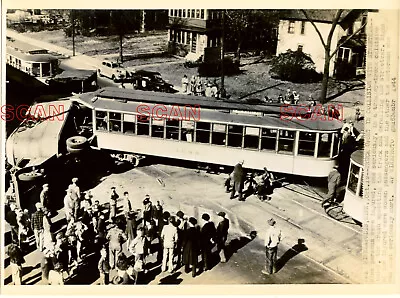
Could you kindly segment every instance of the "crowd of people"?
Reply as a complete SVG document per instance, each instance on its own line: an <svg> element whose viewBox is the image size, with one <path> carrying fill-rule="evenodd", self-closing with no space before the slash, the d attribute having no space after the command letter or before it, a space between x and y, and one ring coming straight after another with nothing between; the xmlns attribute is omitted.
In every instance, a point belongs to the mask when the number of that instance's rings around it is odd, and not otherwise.
<svg viewBox="0 0 400 298"><path fill-rule="evenodd" d="M187 94L198 96L204 96L209 97L222 98L226 97L225 91L220 88L215 80L211 81L207 80L204 82L202 78L198 75L196 76L194 75L189 79L185 73L181 81L182 89L182 93Z"/></svg>
<svg viewBox="0 0 400 298"><path fill-rule="evenodd" d="M63 284L89 267L98 271L98 278L95 284L135 284L151 270L145 260L152 256L157 257L157 266L161 264L161 271L173 272L183 267L186 273L191 272L193 277L204 271L211 269L218 253L220 262L226 262L225 250L229 227L229 221L223 211L217 214L218 222L211 221L210 214L204 213L198 221L195 217L188 217L181 211L172 214L166 210L158 200L154 205L149 195L144 198L141 208L133 209L128 192L124 192L121 198L117 192L116 188L112 187L108 203L100 204L98 200L94 200L90 191L81 193L78 179L74 178L66 191L64 201L65 225L56 231L51 219L51 212L45 204L49 185L45 185L39 199L35 205L36 211L29 216L25 211L20 212L15 202L9 202L6 218L11 227L12 240L8 248L8 255L10 259L13 283L17 285L22 284L22 266L25 261L23 256L29 251L22 245L26 240L23 236L34 235L37 250L41 252L42 284L58 285ZM216 247L215 258L212 252ZM198 262L200 255L202 261Z"/></svg>

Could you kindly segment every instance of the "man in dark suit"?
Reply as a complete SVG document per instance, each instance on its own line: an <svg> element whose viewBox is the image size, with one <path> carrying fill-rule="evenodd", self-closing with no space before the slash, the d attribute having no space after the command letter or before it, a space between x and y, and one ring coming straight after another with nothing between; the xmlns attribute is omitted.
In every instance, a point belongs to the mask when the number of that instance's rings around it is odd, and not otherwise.
<svg viewBox="0 0 400 298"><path fill-rule="evenodd" d="M216 231L214 223L211 220L210 222L210 218L209 214L205 213L202 216L204 223L201 229L200 234L201 244L202 258L204 265L204 271L210 270L211 268L211 252L215 242Z"/></svg>
<svg viewBox="0 0 400 298"><path fill-rule="evenodd" d="M220 221L218 224L216 231L216 238L217 248L220 255L221 261L222 263L226 262L225 249L225 244L227 239L229 227L229 220L225 217L226 213L224 212L219 212L218 215L220 217Z"/></svg>
<svg viewBox="0 0 400 298"><path fill-rule="evenodd" d="M242 197L242 193L244 184L245 174L242 166L244 162L245 161L242 161L235 165L233 172L231 174L233 182L233 187L231 193L230 199L234 198L236 192L238 192L239 197L239 201L244 201Z"/></svg>
<svg viewBox="0 0 400 298"><path fill-rule="evenodd" d="M200 250L199 243L200 245L199 229L196 218L190 217L187 223L187 228L184 233L183 246L183 262L185 265L185 272L189 274L190 268L192 272L192 277L195 277L198 260L199 248Z"/></svg>

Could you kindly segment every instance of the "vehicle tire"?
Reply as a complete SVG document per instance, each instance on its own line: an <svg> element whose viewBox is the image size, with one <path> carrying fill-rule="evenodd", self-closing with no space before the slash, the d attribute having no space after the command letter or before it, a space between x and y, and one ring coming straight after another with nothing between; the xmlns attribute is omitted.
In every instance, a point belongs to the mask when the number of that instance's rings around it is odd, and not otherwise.
<svg viewBox="0 0 400 298"><path fill-rule="evenodd" d="M98 69L98 73L99 77L103 77L103 74L102 74L100 69Z"/></svg>
<svg viewBox="0 0 400 298"><path fill-rule="evenodd" d="M76 149L80 149L84 148L87 144L88 141L86 137L80 136L75 136L71 137L66 140L66 144L67 148Z"/></svg>
<svg viewBox="0 0 400 298"><path fill-rule="evenodd" d="M38 173L35 171L30 171L32 172L24 173L20 174L18 177L19 180L22 181L27 181L25 182L31 181L35 181L37 179L42 177L44 175L40 173Z"/></svg>
<svg viewBox="0 0 400 298"><path fill-rule="evenodd" d="M78 154L82 153L85 149L86 148L75 148L67 147L67 151L71 154Z"/></svg>
<svg viewBox="0 0 400 298"><path fill-rule="evenodd" d="M113 74L111 78L116 84L117 80L114 74Z"/></svg>

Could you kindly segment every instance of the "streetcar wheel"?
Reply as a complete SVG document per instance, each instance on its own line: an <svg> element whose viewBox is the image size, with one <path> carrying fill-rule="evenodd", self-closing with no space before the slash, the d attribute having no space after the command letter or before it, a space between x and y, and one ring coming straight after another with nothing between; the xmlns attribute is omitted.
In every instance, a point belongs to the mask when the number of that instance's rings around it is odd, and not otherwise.
<svg viewBox="0 0 400 298"><path fill-rule="evenodd" d="M67 139L66 142L67 148L76 149L82 149L86 146L87 142L88 141L86 137L80 136L75 136Z"/></svg>
<svg viewBox="0 0 400 298"><path fill-rule="evenodd" d="M116 83L117 81L115 75L112 75L111 79Z"/></svg>
<svg viewBox="0 0 400 298"><path fill-rule="evenodd" d="M43 175L40 173L35 172L37 171L33 171L28 173L23 173L18 176L19 180L24 181L33 181L37 179L42 177Z"/></svg>

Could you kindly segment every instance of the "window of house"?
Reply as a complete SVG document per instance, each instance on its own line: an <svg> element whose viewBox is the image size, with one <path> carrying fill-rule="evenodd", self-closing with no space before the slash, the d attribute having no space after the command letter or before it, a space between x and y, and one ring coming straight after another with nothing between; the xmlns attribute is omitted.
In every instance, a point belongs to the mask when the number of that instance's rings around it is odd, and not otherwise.
<svg viewBox="0 0 400 298"><path fill-rule="evenodd" d="M136 117L137 123L137 134L140 135L149 135L150 119L150 117L143 115L137 115L137 119Z"/></svg>
<svg viewBox="0 0 400 298"><path fill-rule="evenodd" d="M178 12L178 17L182 17L182 9L179 9Z"/></svg>
<svg viewBox="0 0 400 298"><path fill-rule="evenodd" d="M182 13L182 17L185 18L186 16L186 9L183 9Z"/></svg>
<svg viewBox="0 0 400 298"><path fill-rule="evenodd" d="M101 111L96 111L96 130L108 130L108 119L107 112Z"/></svg>
<svg viewBox="0 0 400 298"><path fill-rule="evenodd" d="M229 125L228 128L228 142L227 146L232 147L237 147L241 148L242 146L242 140L244 127L243 126L233 125Z"/></svg>
<svg viewBox="0 0 400 298"><path fill-rule="evenodd" d="M295 21L289 21L288 33L289 33L293 34L295 31Z"/></svg>
<svg viewBox="0 0 400 298"><path fill-rule="evenodd" d="M189 45L190 43L190 35L191 33L190 32L186 32L186 44Z"/></svg>
<svg viewBox="0 0 400 298"><path fill-rule="evenodd" d="M225 145L226 143L226 125L224 124L213 124L212 137L212 144L217 145Z"/></svg>
<svg viewBox="0 0 400 298"><path fill-rule="evenodd" d="M196 9L196 18L199 19L200 17L200 9Z"/></svg>
<svg viewBox="0 0 400 298"><path fill-rule="evenodd" d="M247 127L245 128L244 143L244 148L251 149L258 149L259 145L259 140L260 128L256 127Z"/></svg>
<svg viewBox="0 0 400 298"><path fill-rule="evenodd" d="M275 151L276 149L277 134L277 130L266 128L262 128L261 143L261 150L271 150Z"/></svg>
<svg viewBox="0 0 400 298"><path fill-rule="evenodd" d="M196 142L203 143L210 143L210 133L211 125L210 123L202 122L196 122Z"/></svg>
<svg viewBox="0 0 400 298"><path fill-rule="evenodd" d="M279 131L278 152L281 153L285 154L289 154L293 153L294 145L295 131L283 130L279 130Z"/></svg>
<svg viewBox="0 0 400 298"><path fill-rule="evenodd" d="M195 18L195 9L192 9L191 12L191 18Z"/></svg>
<svg viewBox="0 0 400 298"><path fill-rule="evenodd" d="M333 134L331 133L321 133L319 134L318 147L318 157L330 157L331 147Z"/></svg>
<svg viewBox="0 0 400 298"><path fill-rule="evenodd" d="M174 16L176 17L178 14L178 10L176 8L174 11Z"/></svg>
<svg viewBox="0 0 400 298"><path fill-rule="evenodd" d="M169 139L179 140L179 120L173 119L169 120L166 120L166 138Z"/></svg>
<svg viewBox="0 0 400 298"><path fill-rule="evenodd" d="M203 19L204 19L204 9L201 9L200 12L200 18Z"/></svg>
<svg viewBox="0 0 400 298"><path fill-rule="evenodd" d="M299 52L303 52L303 45L298 45L298 47L297 51Z"/></svg>
<svg viewBox="0 0 400 298"><path fill-rule="evenodd" d="M170 9L169 12L169 16L173 16L173 9Z"/></svg>
<svg viewBox="0 0 400 298"><path fill-rule="evenodd" d="M302 21L301 24L301 34L304 35L305 33L305 26L306 22L304 21Z"/></svg>
<svg viewBox="0 0 400 298"><path fill-rule="evenodd" d="M312 132L302 132L302 130L299 134L299 138L298 153L300 155L305 155L314 156L314 153L316 141L316 133Z"/></svg>
<svg viewBox="0 0 400 298"><path fill-rule="evenodd" d="M130 134L135 134L136 130L135 124L136 122L136 115L128 114L123 114L123 133Z"/></svg>
<svg viewBox="0 0 400 298"><path fill-rule="evenodd" d="M159 138L164 138L164 119L160 119L160 120L152 118L151 135L152 137Z"/></svg>
<svg viewBox="0 0 400 298"><path fill-rule="evenodd" d="M111 112L109 113L110 125L109 124L110 131L117 132L121 132L122 130L122 115L121 113L117 113Z"/></svg>

